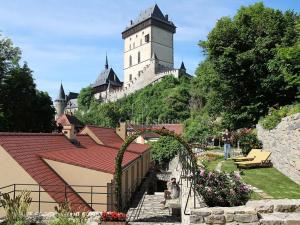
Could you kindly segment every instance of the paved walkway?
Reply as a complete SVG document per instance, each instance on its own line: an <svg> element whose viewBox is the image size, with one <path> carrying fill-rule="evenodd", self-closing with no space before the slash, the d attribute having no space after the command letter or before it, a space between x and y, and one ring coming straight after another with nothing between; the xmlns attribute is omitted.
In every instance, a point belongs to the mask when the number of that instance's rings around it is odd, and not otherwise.
<svg viewBox="0 0 300 225"><path fill-rule="evenodd" d="M159 192L157 194L157 192L153 195L149 195L145 194L136 208L130 208L127 213L129 224L136 225L148 224L149 225L155 224L157 225L162 224L166 225L181 224L180 219L171 215L168 208L163 208L163 204L159 203L163 201L164 201L164 197L163 193Z"/></svg>

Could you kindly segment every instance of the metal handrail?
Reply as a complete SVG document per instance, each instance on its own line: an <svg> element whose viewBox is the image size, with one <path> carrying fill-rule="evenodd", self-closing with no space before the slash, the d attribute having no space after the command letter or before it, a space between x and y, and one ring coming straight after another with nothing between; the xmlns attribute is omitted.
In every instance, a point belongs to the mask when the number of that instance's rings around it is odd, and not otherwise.
<svg viewBox="0 0 300 225"><path fill-rule="evenodd" d="M108 188L107 186L93 185L70 185L68 184L64 185L60 185L44 184L46 185L34 184L31 183L27 184L22 183L20 184L13 184L1 187L0 186L0 190L10 188L10 191L0 192L0 198L4 194L9 194L13 193L13 198L15 198L17 193L27 190L33 193L39 193L38 196L38 200L32 199L31 203L38 203L38 210L40 213L41 205L42 203L53 204L59 204L64 202L68 200L68 194L73 194L74 192L77 194L90 194L90 202L86 201L83 199L84 202L72 202L73 205L79 205L86 204L90 206L93 210L93 205L102 205L111 206L115 204L113 203L105 202L94 202L93 200L93 196L98 195L111 195L115 194L113 193L94 191L95 190L99 188ZM49 193L64 194L64 201L59 202L55 201L45 201L41 199L41 194L44 193ZM63 191L57 189L52 191L52 190L47 191L43 190L43 187L60 187L60 188L64 187ZM81 188L89 188L87 189L91 191L75 191L73 192L69 190L71 187L72 191L74 187ZM29 190L25 188L20 188L20 186L26 186L36 187L39 189L28 188L30 189ZM4 206L0 205L0 208Z"/></svg>

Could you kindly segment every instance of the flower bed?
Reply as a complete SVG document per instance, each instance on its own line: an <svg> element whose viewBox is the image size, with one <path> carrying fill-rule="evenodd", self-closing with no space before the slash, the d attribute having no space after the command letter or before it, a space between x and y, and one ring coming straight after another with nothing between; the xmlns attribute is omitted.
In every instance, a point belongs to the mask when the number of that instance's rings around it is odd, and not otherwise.
<svg viewBox="0 0 300 225"><path fill-rule="evenodd" d="M102 223L100 224L113 225L121 225L126 224L126 214L118 212L113 211L109 211L107 212L102 212L100 222Z"/></svg>

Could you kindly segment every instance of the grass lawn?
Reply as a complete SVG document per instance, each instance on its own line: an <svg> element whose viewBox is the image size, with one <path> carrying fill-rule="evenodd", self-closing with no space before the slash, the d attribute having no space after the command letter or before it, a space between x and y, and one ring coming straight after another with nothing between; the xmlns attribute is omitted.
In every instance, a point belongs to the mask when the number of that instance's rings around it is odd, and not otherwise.
<svg viewBox="0 0 300 225"><path fill-rule="evenodd" d="M300 186L284 175L275 168L260 168L243 170L242 178L246 183L258 188L262 190L269 195L276 199L285 198L294 199L292 198L299 199L300 197ZM231 159L223 162L221 170L227 172L227 173L238 170L236 166ZM216 166L222 159L217 159L219 160L209 162L207 167L211 172ZM253 199L260 199L259 195L255 193L250 197Z"/></svg>

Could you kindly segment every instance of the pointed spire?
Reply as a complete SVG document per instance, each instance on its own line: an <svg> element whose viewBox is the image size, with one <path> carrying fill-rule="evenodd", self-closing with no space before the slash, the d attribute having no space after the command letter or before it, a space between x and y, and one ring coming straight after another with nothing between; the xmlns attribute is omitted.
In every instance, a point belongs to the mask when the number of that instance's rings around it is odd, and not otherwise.
<svg viewBox="0 0 300 225"><path fill-rule="evenodd" d="M108 63L107 52L106 54L106 58L105 65L105 69L108 69Z"/></svg>
<svg viewBox="0 0 300 225"><path fill-rule="evenodd" d="M61 81L61 83L59 93L57 99L58 100L64 100L65 98L65 94L63 86Z"/></svg>
<svg viewBox="0 0 300 225"><path fill-rule="evenodd" d="M186 70L183 60L180 67L180 71L181 70L187 71Z"/></svg>

